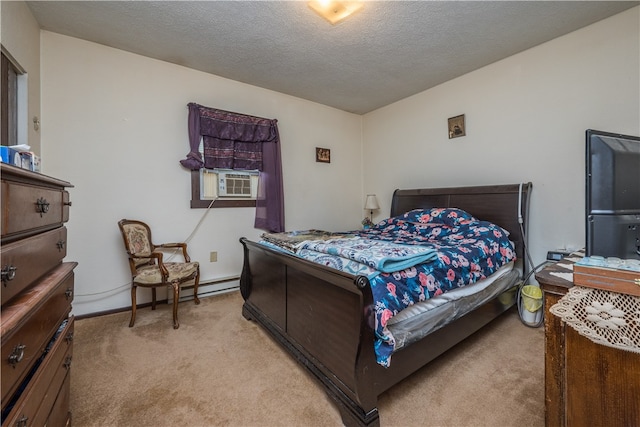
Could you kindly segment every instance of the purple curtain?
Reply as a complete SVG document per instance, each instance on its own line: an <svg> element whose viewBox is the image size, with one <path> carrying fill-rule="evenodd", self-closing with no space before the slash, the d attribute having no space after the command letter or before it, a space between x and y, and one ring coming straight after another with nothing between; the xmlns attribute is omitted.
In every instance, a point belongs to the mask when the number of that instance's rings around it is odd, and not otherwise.
<svg viewBox="0 0 640 427"><path fill-rule="evenodd" d="M279 135L276 127L274 126L276 134L275 140L262 142L263 152L263 168L260 172L258 186L258 195L256 201L256 214L254 226L257 228L274 232L281 232L285 231L284 224L284 196L282 180L282 172Z"/></svg>
<svg viewBox="0 0 640 427"><path fill-rule="evenodd" d="M277 128L277 120L265 119L206 107L193 103L188 103L189 115L188 121L190 150L185 159L180 161L183 166L194 171L201 168L256 169L260 171L256 209L255 227L272 232L284 232L284 199L279 135ZM200 156L199 147L201 136L203 140L204 152L204 159Z"/></svg>
<svg viewBox="0 0 640 427"><path fill-rule="evenodd" d="M204 166L199 150L200 136L201 138L200 127L200 105L193 103L189 103L188 106L189 110L188 119L188 129L190 149L186 159L179 161L185 167L192 170L198 170Z"/></svg>

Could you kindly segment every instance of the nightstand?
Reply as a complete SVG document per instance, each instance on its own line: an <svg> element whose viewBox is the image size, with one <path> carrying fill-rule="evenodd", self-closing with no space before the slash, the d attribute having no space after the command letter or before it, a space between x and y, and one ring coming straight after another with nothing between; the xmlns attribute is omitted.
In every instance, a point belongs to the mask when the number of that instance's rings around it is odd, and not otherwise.
<svg viewBox="0 0 640 427"><path fill-rule="evenodd" d="M616 427L640 426L640 354L595 343L580 334L560 318L548 311L574 284L570 274L572 270L561 266L573 264L572 260L564 260L546 267L536 274L536 280L540 283L543 293L545 312L544 320L545 332L545 423L547 427L564 426L570 427L595 426Z"/></svg>

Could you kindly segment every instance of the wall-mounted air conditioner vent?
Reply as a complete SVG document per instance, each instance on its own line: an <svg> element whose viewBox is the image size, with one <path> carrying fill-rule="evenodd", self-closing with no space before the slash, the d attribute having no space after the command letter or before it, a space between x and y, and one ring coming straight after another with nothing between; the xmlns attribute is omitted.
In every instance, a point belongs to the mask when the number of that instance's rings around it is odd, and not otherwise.
<svg viewBox="0 0 640 427"><path fill-rule="evenodd" d="M257 194L258 175L257 171L228 171L201 169L201 186L202 192L201 196L202 200L220 198L240 198L255 199Z"/></svg>
<svg viewBox="0 0 640 427"><path fill-rule="evenodd" d="M218 173L218 193L220 197L234 197L251 198L251 178L250 174L233 172L234 173Z"/></svg>

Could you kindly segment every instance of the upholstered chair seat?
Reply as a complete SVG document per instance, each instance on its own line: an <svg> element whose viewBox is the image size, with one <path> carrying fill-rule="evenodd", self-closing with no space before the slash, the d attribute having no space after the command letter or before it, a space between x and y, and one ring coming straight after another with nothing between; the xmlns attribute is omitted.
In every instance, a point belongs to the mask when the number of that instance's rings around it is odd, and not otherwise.
<svg viewBox="0 0 640 427"><path fill-rule="evenodd" d="M163 263L168 272L167 280L170 282L184 280L196 274L199 268L199 262L179 263L172 263ZM134 279L135 282L141 284L152 284L162 282L162 273L159 266L148 266L146 267L142 267L138 269L138 273Z"/></svg>

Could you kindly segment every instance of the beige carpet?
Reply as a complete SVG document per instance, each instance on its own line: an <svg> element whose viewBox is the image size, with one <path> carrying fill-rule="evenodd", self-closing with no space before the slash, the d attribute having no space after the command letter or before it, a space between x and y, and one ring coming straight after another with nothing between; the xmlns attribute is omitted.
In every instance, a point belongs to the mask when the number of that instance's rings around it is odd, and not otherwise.
<svg viewBox="0 0 640 427"><path fill-rule="evenodd" d="M93 426L338 426L342 424L337 410L323 391L299 365L276 345L258 325L243 318L241 314L242 299L238 291L229 294L202 299L198 307L190 301L179 304L180 327L177 331L172 328L170 306L162 303L155 312L147 308L138 310L135 327L128 329L129 313L121 313L76 321L71 386L71 407L74 427ZM379 400L380 426L515 426L544 426L544 333L542 328L534 329L522 325L516 313L509 312L414 375L383 394Z"/></svg>

